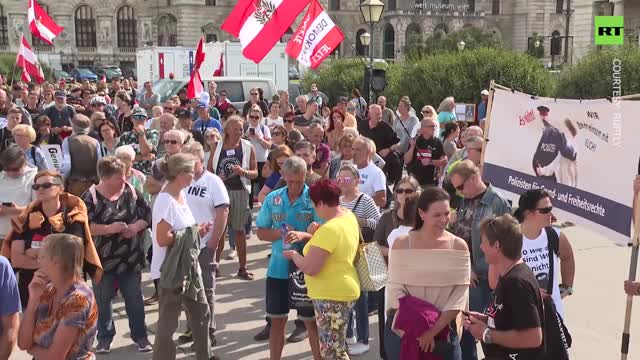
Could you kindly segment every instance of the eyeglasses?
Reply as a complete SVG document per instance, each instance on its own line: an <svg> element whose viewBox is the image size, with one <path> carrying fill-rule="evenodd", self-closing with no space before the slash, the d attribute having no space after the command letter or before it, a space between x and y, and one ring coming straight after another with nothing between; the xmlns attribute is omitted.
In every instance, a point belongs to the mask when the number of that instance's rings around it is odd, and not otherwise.
<svg viewBox="0 0 640 360"><path fill-rule="evenodd" d="M403 194L403 193L408 195L414 193L414 190L409 188L405 189L399 189L401 188L395 189L395 191L397 194Z"/></svg>
<svg viewBox="0 0 640 360"><path fill-rule="evenodd" d="M35 191L37 191L41 189L46 190L54 186L61 186L58 184L53 183L49 182L45 182L47 183L37 184L33 184L31 188Z"/></svg>
<svg viewBox="0 0 640 360"><path fill-rule="evenodd" d="M249 116L249 118L254 120L258 120L262 117L258 116Z"/></svg>
<svg viewBox="0 0 640 360"><path fill-rule="evenodd" d="M295 121L292 119L284 119L283 122L286 123L292 123Z"/></svg>
<svg viewBox="0 0 640 360"><path fill-rule="evenodd" d="M550 213L553 209L553 207L546 207L544 208L540 208L534 209L537 211L542 214L546 214Z"/></svg>
<svg viewBox="0 0 640 360"><path fill-rule="evenodd" d="M170 144L174 145L178 144L178 141L176 140L164 140L164 144L167 145L165 144Z"/></svg>
<svg viewBox="0 0 640 360"><path fill-rule="evenodd" d="M348 184L352 182L354 180L350 177L337 177L336 179L338 184Z"/></svg>

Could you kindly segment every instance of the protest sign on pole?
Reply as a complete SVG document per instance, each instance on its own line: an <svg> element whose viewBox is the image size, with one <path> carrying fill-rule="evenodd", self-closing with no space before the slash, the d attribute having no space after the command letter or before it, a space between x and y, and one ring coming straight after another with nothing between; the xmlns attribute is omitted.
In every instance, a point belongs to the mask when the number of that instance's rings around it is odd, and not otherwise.
<svg viewBox="0 0 640 360"><path fill-rule="evenodd" d="M47 164L47 168L50 170L55 170L59 172L61 171L61 167L63 159L62 149L60 145L54 145L44 144L39 146L44 154L45 160Z"/></svg>
<svg viewBox="0 0 640 360"><path fill-rule="evenodd" d="M631 236L632 202L633 197L632 184L636 175L640 146L634 135L640 132L640 122L635 121L635 114L640 114L640 102L616 100L568 100L536 97L496 86L493 90L490 119L487 123L488 142L485 146L483 169L483 178L491 183L516 204L520 194L530 189L544 188L551 193L555 212L562 218L592 229L618 244L628 244Z"/></svg>

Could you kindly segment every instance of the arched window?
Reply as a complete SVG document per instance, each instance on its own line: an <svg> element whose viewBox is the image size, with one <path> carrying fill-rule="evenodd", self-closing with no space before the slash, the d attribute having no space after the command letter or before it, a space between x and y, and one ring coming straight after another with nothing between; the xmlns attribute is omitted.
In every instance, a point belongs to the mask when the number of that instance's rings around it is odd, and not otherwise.
<svg viewBox="0 0 640 360"><path fill-rule="evenodd" d="M340 10L340 0L329 0L329 10Z"/></svg>
<svg viewBox="0 0 640 360"><path fill-rule="evenodd" d="M87 48L96 47L96 22L92 8L86 5L82 5L76 9L75 14L76 46L80 48Z"/></svg>
<svg viewBox="0 0 640 360"><path fill-rule="evenodd" d="M492 15L499 15L500 13L500 0L492 0Z"/></svg>
<svg viewBox="0 0 640 360"><path fill-rule="evenodd" d="M561 55L562 53L562 43L563 39L559 31L555 30L554 32L553 30L551 41L550 54L553 56Z"/></svg>
<svg viewBox="0 0 640 360"><path fill-rule="evenodd" d="M7 46L9 45L8 34L7 17L5 13L4 14L4 9L2 5L0 3L0 46Z"/></svg>
<svg viewBox="0 0 640 360"><path fill-rule="evenodd" d="M384 30L383 37L383 57L386 59L395 59L395 32L393 26L388 23Z"/></svg>
<svg viewBox="0 0 640 360"><path fill-rule="evenodd" d="M356 36L355 42L356 46L355 51L356 49L356 55L360 56L364 56L365 54L365 48L360 39L361 35L367 31L363 29L361 29L357 31Z"/></svg>
<svg viewBox="0 0 640 360"><path fill-rule="evenodd" d="M137 48L137 21L135 17L135 12L133 7L126 5L120 8L117 12L117 33L118 47L123 48Z"/></svg>
<svg viewBox="0 0 640 360"><path fill-rule="evenodd" d="M51 47L53 46L49 44L43 40L39 37L34 35L32 35L32 43L34 47ZM41 7L45 12L49 13L49 9L47 5L39 3Z"/></svg>
<svg viewBox="0 0 640 360"><path fill-rule="evenodd" d="M421 26L415 23L412 23L407 26L405 33L405 46L410 47L422 43L422 31Z"/></svg>

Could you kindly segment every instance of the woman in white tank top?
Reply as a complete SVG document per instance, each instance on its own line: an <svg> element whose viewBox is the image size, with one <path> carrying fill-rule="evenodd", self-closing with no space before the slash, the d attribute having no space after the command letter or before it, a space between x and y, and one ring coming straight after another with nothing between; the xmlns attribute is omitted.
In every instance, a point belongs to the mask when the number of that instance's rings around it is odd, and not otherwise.
<svg viewBox="0 0 640 360"><path fill-rule="evenodd" d="M550 194L542 188L525 192L519 199L519 207L515 214L516 218L520 221L523 236L522 259L533 271L539 283L540 289L547 291L550 281L553 281L551 294L559 314L564 318L564 310L562 300L565 296L571 295L575 272L575 263L572 248L566 236L556 228L551 228L553 209ZM553 263L553 274L550 274L551 264L549 260L549 239L547 228L551 230L557 239L557 249L552 253Z"/></svg>

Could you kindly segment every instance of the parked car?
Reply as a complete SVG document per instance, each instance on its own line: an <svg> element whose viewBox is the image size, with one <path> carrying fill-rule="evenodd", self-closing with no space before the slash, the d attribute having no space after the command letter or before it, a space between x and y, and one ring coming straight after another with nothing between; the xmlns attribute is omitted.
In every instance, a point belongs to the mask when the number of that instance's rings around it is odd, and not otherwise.
<svg viewBox="0 0 640 360"><path fill-rule="evenodd" d="M70 74L71 77L77 81L89 80L90 81L96 81L98 80L98 76L90 70L86 68L76 68L78 69L73 69Z"/></svg>
<svg viewBox="0 0 640 360"><path fill-rule="evenodd" d="M288 76L290 80L299 79L299 73L298 69L294 66L290 66L292 67L289 67Z"/></svg>
<svg viewBox="0 0 640 360"><path fill-rule="evenodd" d="M118 66L114 65L100 65L94 67L94 71L96 75L101 79L104 74L105 76L107 81L111 81L113 78L117 78L122 77L122 72L120 68Z"/></svg>
<svg viewBox="0 0 640 360"><path fill-rule="evenodd" d="M73 79L69 73L65 71L61 70L55 70L54 73L54 78L58 83L62 78L65 82L70 83Z"/></svg>

